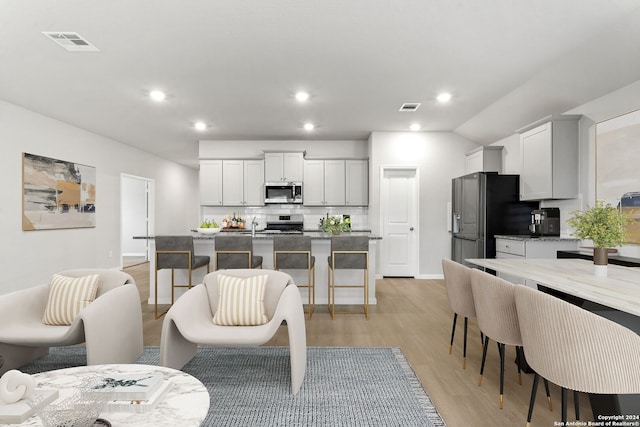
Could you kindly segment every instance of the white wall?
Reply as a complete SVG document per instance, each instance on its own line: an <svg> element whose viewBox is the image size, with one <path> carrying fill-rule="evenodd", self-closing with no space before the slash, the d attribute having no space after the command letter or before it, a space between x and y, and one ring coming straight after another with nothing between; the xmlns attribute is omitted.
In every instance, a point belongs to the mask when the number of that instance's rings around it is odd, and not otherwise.
<svg viewBox="0 0 640 427"><path fill-rule="evenodd" d="M155 233L184 233L198 221L198 171L128 146L21 108L0 100L0 168L3 178L1 189L0 222L2 273L0 277L0 294L48 282L52 273L65 269L89 267L118 267L120 263L120 192L121 172L155 179L156 187L155 216L156 222ZM96 205L96 227L81 229L22 231L22 151L96 167L97 200Z"/></svg>
<svg viewBox="0 0 640 427"><path fill-rule="evenodd" d="M368 157L367 146L367 141L361 140L322 141L294 140L287 141L281 140L218 141L203 140L199 144L199 159L262 158L265 151L277 152L296 151L306 151L306 158L354 158L363 159Z"/></svg>
<svg viewBox="0 0 640 427"><path fill-rule="evenodd" d="M479 145L451 132L373 132L369 139L370 175L370 197L369 216L373 232L381 234L380 213L380 166L417 166L420 170L420 244L419 277L442 277L441 258L450 258L450 234L447 230L447 205L451 197L451 179L465 174L465 153Z"/></svg>
<svg viewBox="0 0 640 427"><path fill-rule="evenodd" d="M579 145L580 167L580 195L579 199L548 201L542 201L541 206L555 206L560 208L562 225L561 230L563 235L569 235L572 231L566 223L566 219L570 216L570 212L595 205L595 155L596 123L633 111L640 109L640 80L634 83L568 111L564 114L579 114L583 115L580 121L580 141ZM491 145L501 145L512 148L504 154L503 164L508 165L504 173L520 173L520 162L519 135L515 135L496 142ZM621 255L632 257L640 257L640 245L626 245L618 249ZM640 159L631 159L628 161L636 161Z"/></svg>

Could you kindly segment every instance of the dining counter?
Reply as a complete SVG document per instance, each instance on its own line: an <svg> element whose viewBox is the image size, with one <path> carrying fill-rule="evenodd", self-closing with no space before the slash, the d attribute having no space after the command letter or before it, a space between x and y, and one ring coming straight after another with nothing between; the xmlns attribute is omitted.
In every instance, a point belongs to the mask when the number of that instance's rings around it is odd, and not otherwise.
<svg viewBox="0 0 640 427"><path fill-rule="evenodd" d="M608 264L606 277L596 276L593 262L587 259L466 259L469 263L501 273L520 277L537 282L538 289L579 306L585 309L622 325L640 334L640 268ZM615 395L603 394L588 394L595 420L600 415L625 414L637 416L640 412L640 395L634 394Z"/></svg>
<svg viewBox="0 0 640 427"><path fill-rule="evenodd" d="M640 317L640 269L609 264L607 268L607 277L599 277L594 274L594 264L590 261L579 259L467 259L467 262L499 272L520 277L537 282L540 285L580 298Z"/></svg>

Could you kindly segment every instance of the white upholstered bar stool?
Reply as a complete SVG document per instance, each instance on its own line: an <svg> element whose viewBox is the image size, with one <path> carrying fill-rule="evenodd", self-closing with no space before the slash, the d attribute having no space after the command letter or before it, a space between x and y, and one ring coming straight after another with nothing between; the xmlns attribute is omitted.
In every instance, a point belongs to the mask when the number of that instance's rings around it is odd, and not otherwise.
<svg viewBox="0 0 640 427"><path fill-rule="evenodd" d="M479 382L480 386L482 382L489 337L498 343L500 359L500 387L499 408L503 409L504 382L505 344L514 345L519 360L524 360L522 349L523 344L516 310L515 293L516 285L500 278L477 269L471 269L471 283L478 324L485 337ZM520 364L518 364L518 373L519 383L522 384ZM549 391L547 386L547 394L550 410L552 409Z"/></svg>
<svg viewBox="0 0 640 427"><path fill-rule="evenodd" d="M307 285L295 284L300 288L306 288L308 292L308 298L307 309L308 317L310 320L315 309L315 258L311 253L311 237L307 236L289 235L291 236L274 236L273 242L274 248L274 270L296 270L298 269L307 270Z"/></svg>
<svg viewBox="0 0 640 427"><path fill-rule="evenodd" d="M628 328L555 297L524 286L518 286L515 290L516 307L527 361L537 374L533 384L527 424L531 421L538 375L562 387L562 421L566 426L566 389L595 394L640 394L640 336Z"/></svg>
<svg viewBox="0 0 640 427"><path fill-rule="evenodd" d="M167 310L158 315L158 271L162 269L171 269L171 304L173 305L175 301L175 288L192 288L192 271L199 268L206 266L208 274L210 271L210 256L198 256L194 255L194 249L193 236L155 236L155 245L156 249L155 254L155 318L157 319L167 313ZM184 285L175 285L174 269L183 269L188 270L188 284Z"/></svg>
<svg viewBox="0 0 640 427"><path fill-rule="evenodd" d="M329 299L329 310L333 320L336 314L365 314L365 317L368 321L368 291L369 269L369 254L368 250L369 242L369 238L365 236L332 236L331 241L331 254L328 258L328 277ZM335 296L336 288L362 288L364 296L363 312L355 311L335 311ZM336 269L359 269L363 270L363 285L336 285L335 275Z"/></svg>
<svg viewBox="0 0 640 427"><path fill-rule="evenodd" d="M454 313L450 344L449 350L449 354L452 354L456 323L458 315L463 316L464 320L463 363L463 369L466 369L467 340L468 322L468 318L475 318L476 314L471 285L471 268L465 266L449 259L442 259L442 265L448 301L450 306ZM483 341L483 337L481 332L481 346Z"/></svg>

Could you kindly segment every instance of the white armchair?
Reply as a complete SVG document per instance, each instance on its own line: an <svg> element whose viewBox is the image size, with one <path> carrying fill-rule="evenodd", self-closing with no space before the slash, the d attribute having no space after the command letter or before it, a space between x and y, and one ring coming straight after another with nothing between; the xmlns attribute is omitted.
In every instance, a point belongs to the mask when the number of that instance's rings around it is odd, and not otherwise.
<svg viewBox="0 0 640 427"><path fill-rule="evenodd" d="M288 274L271 270L238 269L217 271L206 275L202 284L192 288L180 297L168 312L163 322L160 351L160 365L176 369L180 369L196 355L198 344L214 346L259 346L272 338L282 323L286 321L289 337L291 374L291 387L293 395L298 392L304 379L306 367L306 340L305 321L302 302L299 291ZM268 274L264 297L265 309L269 322L258 326L222 326L214 324L212 320L217 309L219 296L217 275L224 275L244 278L263 274Z"/></svg>
<svg viewBox="0 0 640 427"><path fill-rule="evenodd" d="M4 359L4 365L0 367L0 375L8 370L22 366L48 353L49 347L73 345L86 342L87 365L114 363L132 363L142 355L143 347L142 316L139 293L134 280L129 274L117 270L107 269L76 269L57 273L63 276L78 277L94 274L100 275L96 299L83 309L69 326L51 326L42 322L49 295L49 284L29 288L0 296L0 354Z"/></svg>

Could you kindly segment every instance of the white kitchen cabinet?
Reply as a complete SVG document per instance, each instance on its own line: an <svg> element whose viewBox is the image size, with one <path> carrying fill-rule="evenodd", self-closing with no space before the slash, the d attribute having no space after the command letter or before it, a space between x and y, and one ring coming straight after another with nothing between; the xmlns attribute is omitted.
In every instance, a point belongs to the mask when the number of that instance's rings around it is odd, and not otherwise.
<svg viewBox="0 0 640 427"><path fill-rule="evenodd" d="M200 160L199 179L200 204L207 206L220 206L223 202L223 191L222 160Z"/></svg>
<svg viewBox="0 0 640 427"><path fill-rule="evenodd" d="M235 206L262 205L263 201L262 190L263 192L264 162L261 160L223 160L222 175L223 175L222 196L223 206Z"/></svg>
<svg viewBox="0 0 640 427"><path fill-rule="evenodd" d="M223 206L239 206L243 205L244 199L244 164L243 160L223 160Z"/></svg>
<svg viewBox="0 0 640 427"><path fill-rule="evenodd" d="M504 237L496 236L496 259L557 259L557 250L569 251L578 249L579 240L575 239L554 237L547 237L533 238L525 236L521 237ZM537 288L537 283L514 276L506 275L498 272L498 276L513 283L520 284L525 284L530 287Z"/></svg>
<svg viewBox="0 0 640 427"><path fill-rule="evenodd" d="M325 202L324 193L324 160L305 160L304 165L303 188L303 204L309 206L324 206Z"/></svg>
<svg viewBox="0 0 640 427"><path fill-rule="evenodd" d="M346 184L346 193L345 197L346 205L351 206L368 206L368 160L345 160Z"/></svg>
<svg viewBox="0 0 640 427"><path fill-rule="evenodd" d="M519 130L520 135L521 157L522 165L520 173L520 200L568 199L577 198L579 190L579 172L578 168L579 144L579 116L551 116L542 121Z"/></svg>
<svg viewBox="0 0 640 427"><path fill-rule="evenodd" d="M495 172L502 173L502 154L503 146L482 146L470 151L465 154L465 170L466 174L478 172Z"/></svg>
<svg viewBox="0 0 640 427"><path fill-rule="evenodd" d="M345 160L305 160L304 165L303 194L303 199L304 205L311 206L344 206L346 189L345 182Z"/></svg>
<svg viewBox="0 0 640 427"><path fill-rule="evenodd" d="M324 173L324 185L325 205L330 206L344 206L346 201L345 199L346 191L345 160L325 160Z"/></svg>
<svg viewBox="0 0 640 427"><path fill-rule="evenodd" d="M259 206L264 205L264 160L244 160L243 176L244 180L244 204L248 206Z"/></svg>
<svg viewBox="0 0 640 427"><path fill-rule="evenodd" d="M296 181L298 182L303 180L304 154L303 152L286 152L282 153L270 152L265 152L264 169L264 181L268 182L289 181L287 182Z"/></svg>

